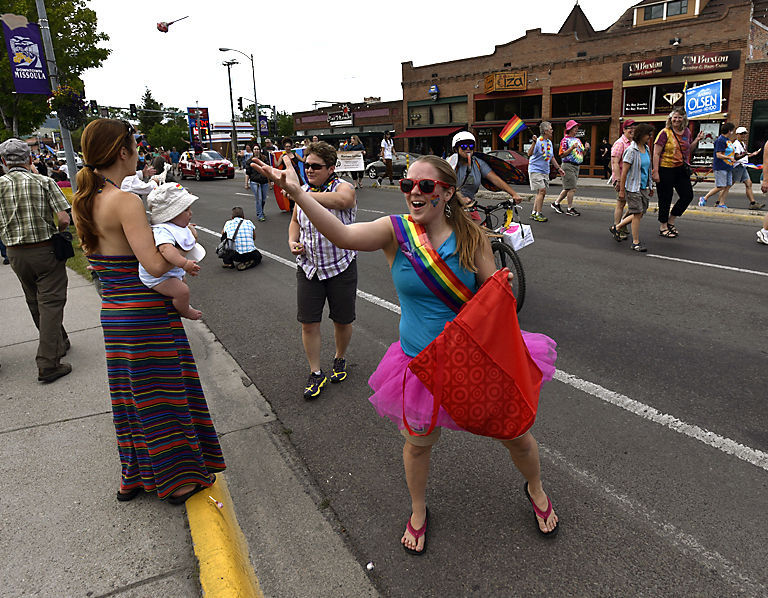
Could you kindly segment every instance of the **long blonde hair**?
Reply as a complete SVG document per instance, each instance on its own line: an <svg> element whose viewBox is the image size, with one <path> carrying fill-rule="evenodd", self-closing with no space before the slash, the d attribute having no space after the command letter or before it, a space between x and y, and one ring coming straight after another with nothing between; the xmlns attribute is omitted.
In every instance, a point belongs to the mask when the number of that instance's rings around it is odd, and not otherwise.
<svg viewBox="0 0 768 598"><path fill-rule="evenodd" d="M434 167L438 174L438 179L454 188L454 192L447 204L449 211L446 215L446 219L456 235L456 253L459 257L460 264L463 268L472 272L478 272L475 263L475 256L478 250L484 243L488 243L487 237L481 228L465 212L461 194L456 190L457 184L457 177L454 170L447 161L439 157L431 155L426 155L413 162L425 162Z"/></svg>
<svg viewBox="0 0 768 598"><path fill-rule="evenodd" d="M677 107L672 110L667 118L665 127L670 129L673 127L672 122L672 117L674 114L678 114L682 116L683 120L682 127L684 129L687 127L689 122L687 116L686 112L683 108Z"/></svg>

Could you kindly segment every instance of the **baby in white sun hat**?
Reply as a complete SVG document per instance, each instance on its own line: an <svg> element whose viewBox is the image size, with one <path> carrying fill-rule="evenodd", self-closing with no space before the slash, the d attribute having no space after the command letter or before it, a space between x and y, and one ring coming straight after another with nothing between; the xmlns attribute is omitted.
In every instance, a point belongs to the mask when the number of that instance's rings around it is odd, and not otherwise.
<svg viewBox="0 0 768 598"><path fill-rule="evenodd" d="M190 205L199 198L191 194L183 187L177 183L164 183L151 191L146 200L150 216L150 222L156 246L165 259L175 267L159 277L152 276L140 264L139 277L144 285L172 299L174 307L182 317L194 320L201 318L202 312L190 307L190 289L184 281L185 274L196 276L200 269L197 262L205 256L205 249L196 242L197 234L190 222L192 214Z"/></svg>

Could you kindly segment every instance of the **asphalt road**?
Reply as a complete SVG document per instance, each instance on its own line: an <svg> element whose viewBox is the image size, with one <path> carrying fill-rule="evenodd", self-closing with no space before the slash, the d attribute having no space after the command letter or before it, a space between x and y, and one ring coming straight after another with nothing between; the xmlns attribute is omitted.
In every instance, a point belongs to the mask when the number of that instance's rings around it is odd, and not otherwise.
<svg viewBox="0 0 768 598"><path fill-rule="evenodd" d="M521 252L529 291L520 318L523 329L546 333L558 341L558 378L544 387L534 434L540 442L545 486L561 519L561 532L553 542L540 538L522 488L523 480L500 445L491 440L448 431L435 449L428 496L431 514L428 555L416 560L398 546L410 507L402 469L400 436L368 403L367 379L389 344L397 339L398 315L361 298L349 356L350 376L343 384L330 386L316 402L307 403L300 397L308 371L295 316L295 270L268 256L258 268L241 273L220 268L214 255L215 236L203 233L200 238L209 253L199 277L191 281L193 305L203 310L205 322L260 389L279 417L287 445L323 499L318 506L338 522L360 564L374 562L373 579L383 596L768 596L765 511L768 504L768 419L765 378L768 361L768 248L755 243L755 225L731 220L680 218L678 240L659 238L652 215L642 224L649 255L635 254L610 236L611 209L585 206L579 219L549 212L550 222L535 225L536 243ZM186 183L197 194L193 222L219 231L233 205L242 205L254 220L253 199L238 179ZM395 304L397 299L382 253L359 256L359 289ZM265 223L257 223L259 248L292 262L286 242L289 215L279 213L271 196ZM358 194L359 221L404 211L401 194L384 189L366 189ZM330 367L333 355L331 324L323 326L324 367ZM734 267L728 270L654 257L659 256Z"/></svg>

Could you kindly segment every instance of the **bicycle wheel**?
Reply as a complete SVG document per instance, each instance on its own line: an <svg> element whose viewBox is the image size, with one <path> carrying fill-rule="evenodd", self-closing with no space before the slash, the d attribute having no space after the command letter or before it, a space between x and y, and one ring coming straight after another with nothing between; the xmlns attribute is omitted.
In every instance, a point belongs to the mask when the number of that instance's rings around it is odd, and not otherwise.
<svg viewBox="0 0 768 598"><path fill-rule="evenodd" d="M501 241L492 241L491 245L497 269L508 268L513 273L512 290L517 302L517 312L519 313L524 303L526 287L525 278L523 267L519 257L512 247Z"/></svg>

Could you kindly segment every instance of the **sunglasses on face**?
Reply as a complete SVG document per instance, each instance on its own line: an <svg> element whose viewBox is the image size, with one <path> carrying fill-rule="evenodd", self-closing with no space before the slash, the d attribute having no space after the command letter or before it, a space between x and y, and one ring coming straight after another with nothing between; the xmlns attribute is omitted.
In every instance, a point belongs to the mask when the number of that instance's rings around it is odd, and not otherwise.
<svg viewBox="0 0 768 598"><path fill-rule="evenodd" d="M467 150L474 150L476 144L472 143L464 143L458 145L459 148L466 151Z"/></svg>
<svg viewBox="0 0 768 598"><path fill-rule="evenodd" d="M328 167L326 165L322 163L313 163L305 162L304 165L306 170L321 170Z"/></svg>
<svg viewBox="0 0 768 598"><path fill-rule="evenodd" d="M421 193L430 194L435 191L436 186L441 185L447 188L452 186L444 182L432 179L421 179L417 180L406 178L400 180L400 188L403 193L410 193L417 184Z"/></svg>

